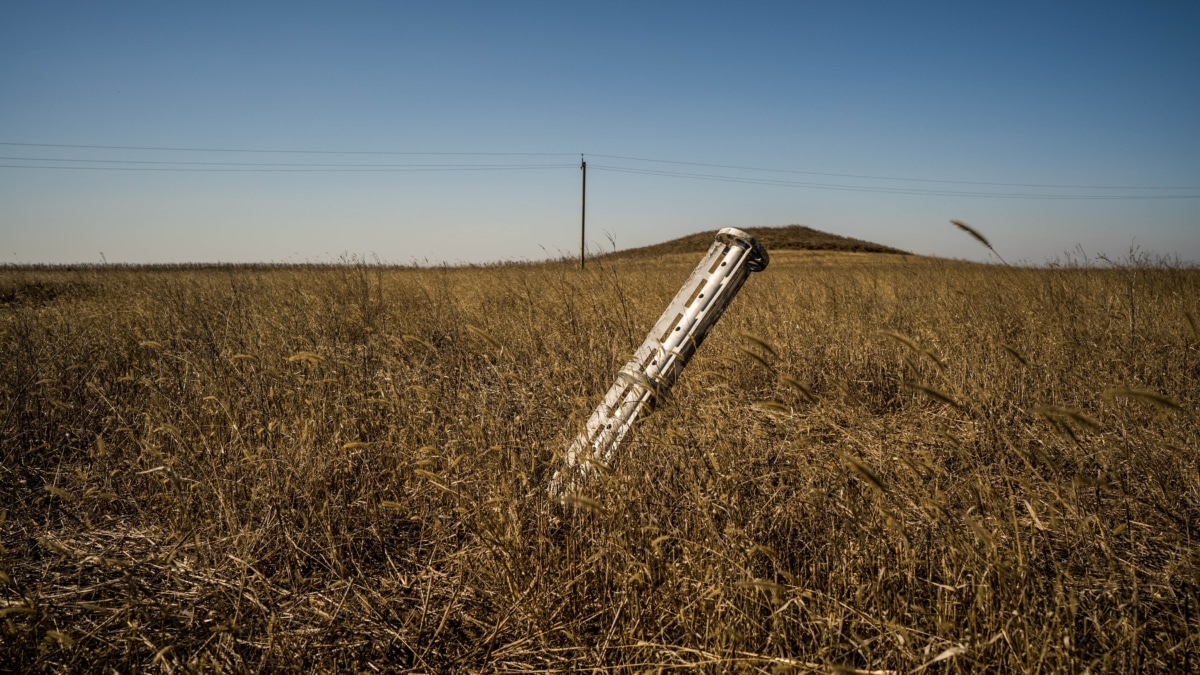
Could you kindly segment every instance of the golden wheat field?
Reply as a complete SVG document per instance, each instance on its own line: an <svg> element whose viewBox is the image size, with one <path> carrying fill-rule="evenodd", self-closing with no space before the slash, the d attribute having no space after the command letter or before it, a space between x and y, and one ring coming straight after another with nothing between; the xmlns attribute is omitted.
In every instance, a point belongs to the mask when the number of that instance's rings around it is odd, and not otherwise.
<svg viewBox="0 0 1200 675"><path fill-rule="evenodd" d="M563 503L545 489L555 462L700 256L598 260L582 271L565 262L454 268L399 268L356 264L304 267L0 269L0 670L71 672L707 671L712 672L1186 672L1200 667L1200 269L1133 258L1121 264L1074 262L1034 269L881 254L783 252L748 282L672 391L623 443L613 467Z"/></svg>

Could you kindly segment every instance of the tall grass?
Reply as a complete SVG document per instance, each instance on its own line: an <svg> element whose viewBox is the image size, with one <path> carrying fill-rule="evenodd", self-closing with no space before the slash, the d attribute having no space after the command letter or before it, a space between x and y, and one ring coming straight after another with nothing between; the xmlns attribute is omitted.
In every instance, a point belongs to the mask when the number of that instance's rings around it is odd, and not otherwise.
<svg viewBox="0 0 1200 675"><path fill-rule="evenodd" d="M0 669L70 671L370 671L662 669L973 671L1189 671L1199 655L1198 582L1200 350L1193 317L1200 316L1200 271L1134 259L1118 265L1070 263L1047 269L1002 268L903 256L775 254L770 269L751 278L663 406L636 426L611 470L560 504L545 489L560 454L695 262L694 256L602 262L582 273L566 264L459 269L293 268L1 270L0 281Z"/></svg>

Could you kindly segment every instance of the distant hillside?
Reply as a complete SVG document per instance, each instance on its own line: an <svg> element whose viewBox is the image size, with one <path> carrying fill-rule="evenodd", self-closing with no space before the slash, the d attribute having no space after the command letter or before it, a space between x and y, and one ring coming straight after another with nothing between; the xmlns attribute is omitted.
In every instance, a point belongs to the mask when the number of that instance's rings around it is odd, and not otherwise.
<svg viewBox="0 0 1200 675"><path fill-rule="evenodd" d="M782 227L761 227L741 228L757 239L771 252L786 250L842 251L854 252L907 253L901 250L870 242L832 234L799 225L790 225ZM604 257L651 257L666 254L704 252L712 245L717 231L713 230L693 234L665 242L648 246L617 251Z"/></svg>

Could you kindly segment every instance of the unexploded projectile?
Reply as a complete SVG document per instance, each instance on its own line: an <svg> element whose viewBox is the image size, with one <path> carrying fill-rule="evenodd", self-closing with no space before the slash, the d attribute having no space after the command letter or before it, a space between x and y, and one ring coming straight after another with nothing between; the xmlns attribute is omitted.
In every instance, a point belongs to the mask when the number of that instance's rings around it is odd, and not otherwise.
<svg viewBox="0 0 1200 675"><path fill-rule="evenodd" d="M595 463L609 464L618 446L643 408L651 408L655 401L667 392L750 274L765 269L769 260L768 253L760 243L743 230L726 228L719 231L713 244L661 316L631 360L622 367L615 382L588 420L585 429L568 448L562 465L551 479L550 492L559 495L575 487L589 475Z"/></svg>

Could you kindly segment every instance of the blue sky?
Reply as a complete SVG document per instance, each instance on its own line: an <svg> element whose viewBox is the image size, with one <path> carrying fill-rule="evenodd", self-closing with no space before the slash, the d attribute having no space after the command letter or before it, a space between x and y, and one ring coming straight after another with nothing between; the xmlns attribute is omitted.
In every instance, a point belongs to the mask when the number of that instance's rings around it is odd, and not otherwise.
<svg viewBox="0 0 1200 675"><path fill-rule="evenodd" d="M959 218L982 230L1006 259L1040 263L1074 249L1120 257L1132 247L1200 262L1200 3L1193 3L540 3L149 3L42 3L6 7L0 26L0 195L0 255L9 262L143 262L226 261L329 261L348 254L394 262L474 262L570 255L578 246L580 152L588 157L588 240L596 249L645 245L707 228L799 224L928 254L984 260L986 252L947 222ZM204 149L210 152L12 145L17 144ZM217 150L316 150L324 153L221 152Z"/></svg>

